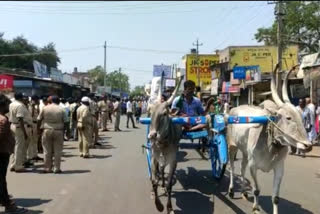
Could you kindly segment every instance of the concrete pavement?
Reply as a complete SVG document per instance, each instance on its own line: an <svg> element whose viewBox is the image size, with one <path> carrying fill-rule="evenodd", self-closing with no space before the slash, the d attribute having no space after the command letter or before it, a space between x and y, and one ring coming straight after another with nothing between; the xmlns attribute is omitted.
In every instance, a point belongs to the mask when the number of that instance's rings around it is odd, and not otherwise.
<svg viewBox="0 0 320 214"><path fill-rule="evenodd" d="M158 213L150 196L151 185L148 177L146 159L141 147L145 140L145 125L139 125L139 129L125 129L126 118L122 117L120 127L124 132L107 132L101 134L102 148L90 150L92 158L88 159L83 159L78 156L77 142L65 142L62 168L63 174L39 174L42 164L38 164L28 173L16 174L8 171L8 190L14 197L18 205L24 206L31 210L31 213L66 214L105 214L121 214L125 213L142 214ZM190 142L184 141L178 155L179 161L176 173L176 183L173 189L173 204L176 214L199 214L224 213L228 214L235 213L240 214L251 213L252 202L240 199L240 193L236 192L235 199L231 200L226 194L229 183L229 172L220 183L216 183L211 177L210 163L202 158L196 150L190 148ZM319 197L320 193L320 147L315 147L312 153L305 158L289 155L286 161L285 174L281 188L279 213L300 214L320 213ZM262 213L272 213L271 195L272 191L272 173L266 174L259 171L259 178L261 189L261 203ZM236 163L236 173L239 174L239 165L241 157ZM239 179L236 178L236 191L239 187ZM166 204L166 197L161 197L162 202ZM251 180L248 172L246 177ZM114 130L110 124L109 129Z"/></svg>

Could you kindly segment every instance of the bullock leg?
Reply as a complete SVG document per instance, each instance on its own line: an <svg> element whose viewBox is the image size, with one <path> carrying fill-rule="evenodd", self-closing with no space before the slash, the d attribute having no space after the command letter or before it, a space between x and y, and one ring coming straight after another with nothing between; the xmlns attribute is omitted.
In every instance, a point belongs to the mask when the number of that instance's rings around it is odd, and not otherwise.
<svg viewBox="0 0 320 214"><path fill-rule="evenodd" d="M176 161L172 161L169 166L170 167L169 171L167 187L168 198L167 203L167 214L173 213L173 210L171 200L172 184L173 180L173 176L177 166L177 162Z"/></svg>
<svg viewBox="0 0 320 214"><path fill-rule="evenodd" d="M260 190L257 179L257 170L255 166L250 164L250 173L254 183L253 191L254 197L253 212L260 211L259 206L259 198Z"/></svg>
<svg viewBox="0 0 320 214"><path fill-rule="evenodd" d="M243 198L247 200L248 196L247 192L245 190L246 185L245 180L245 174L248 162L248 156L246 152L245 153L244 151L242 156L243 156L241 164L241 193Z"/></svg>
<svg viewBox="0 0 320 214"><path fill-rule="evenodd" d="M283 175L284 175L284 160L282 160L277 164L275 165L274 170L273 190L273 195L272 199L273 203L273 214L278 214L278 210L279 196L280 187Z"/></svg>
<svg viewBox="0 0 320 214"><path fill-rule="evenodd" d="M162 189L163 190L165 191L165 176L164 172L165 170L165 166L161 166L160 169L161 178L162 182L162 187L161 185Z"/></svg>
<svg viewBox="0 0 320 214"><path fill-rule="evenodd" d="M233 198L234 196L234 159L235 155L233 155L237 153L237 147L233 146L229 146L229 152L230 168L230 181L228 193L230 198Z"/></svg>
<svg viewBox="0 0 320 214"><path fill-rule="evenodd" d="M157 175L158 169L158 163L157 161L153 156L152 161L152 184L154 195L155 204L158 211L161 212L164 210L164 207L161 202L158 195L158 184L159 180Z"/></svg>

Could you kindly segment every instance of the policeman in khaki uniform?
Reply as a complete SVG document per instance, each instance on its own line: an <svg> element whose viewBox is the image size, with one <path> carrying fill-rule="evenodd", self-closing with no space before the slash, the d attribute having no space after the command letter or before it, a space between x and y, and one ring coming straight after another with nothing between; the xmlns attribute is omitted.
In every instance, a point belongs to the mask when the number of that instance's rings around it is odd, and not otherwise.
<svg viewBox="0 0 320 214"><path fill-rule="evenodd" d="M29 112L31 113L32 121L32 127L30 139L30 143L28 147L28 155L29 159L36 161L43 160L42 158L38 157L38 141L39 135L37 127L37 119L40 112L39 99L39 97L35 95L31 97L31 103L29 106Z"/></svg>
<svg viewBox="0 0 320 214"><path fill-rule="evenodd" d="M93 123L92 129L93 139L90 144L89 147L94 148L96 144L101 146L102 145L97 142L98 140L98 134L99 130L98 125L98 105L95 98L93 94L91 94L89 100L89 106L90 112L92 116L92 125Z"/></svg>
<svg viewBox="0 0 320 214"><path fill-rule="evenodd" d="M54 173L61 173L61 169L60 167L61 163L61 159L63 147L64 137L64 124L67 120L66 115L63 109L59 105L59 98L53 95L51 99L52 103L44 107L40 113L38 117L38 127L40 130L41 123L43 120L43 126L42 143L44 151L44 164L45 168L44 173L52 173L52 159L54 155L54 164L55 168Z"/></svg>
<svg viewBox="0 0 320 214"><path fill-rule="evenodd" d="M99 111L101 114L102 127L102 131L110 131L107 128L107 121L109 114L108 116L109 112L109 108L107 100L107 98L105 95L101 101L99 101L98 105Z"/></svg>
<svg viewBox="0 0 320 214"><path fill-rule="evenodd" d="M10 128L15 138L15 147L11 165L10 167L10 171L21 172L25 172L24 167L23 165L25 160L24 149L26 146L26 142L28 138L27 132L25 128L25 121L24 123L25 116L25 112L27 112L27 110L26 106L22 103L23 97L22 93L16 93L15 96L15 101L10 104L9 107L9 121L11 122L11 126Z"/></svg>
<svg viewBox="0 0 320 214"><path fill-rule="evenodd" d="M32 137L33 120L31 114L31 113L28 108L29 102L29 101L28 97L23 97L23 104L25 105L24 112L24 124L26 132L27 132L28 138L27 138L25 146L23 148L24 166L27 167L33 164L30 162L32 158L28 152L30 146L31 146L33 135Z"/></svg>
<svg viewBox="0 0 320 214"><path fill-rule="evenodd" d="M87 97L83 97L81 100L82 105L77 109L77 119L78 121L77 126L79 134L79 147L80 157L87 158L89 158L89 145L93 145L92 144L93 131L92 133L93 126L93 122L91 113L89 107L90 103L90 99Z"/></svg>

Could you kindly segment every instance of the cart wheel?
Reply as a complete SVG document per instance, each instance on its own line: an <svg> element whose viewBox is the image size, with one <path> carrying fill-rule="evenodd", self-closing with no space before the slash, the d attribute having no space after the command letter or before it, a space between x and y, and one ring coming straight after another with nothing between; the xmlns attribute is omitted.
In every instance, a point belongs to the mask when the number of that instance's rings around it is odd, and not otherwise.
<svg viewBox="0 0 320 214"><path fill-rule="evenodd" d="M215 180L219 181L223 178L227 163L221 163L219 155L219 152L217 144L211 143L210 148L210 156L212 167L212 173Z"/></svg>

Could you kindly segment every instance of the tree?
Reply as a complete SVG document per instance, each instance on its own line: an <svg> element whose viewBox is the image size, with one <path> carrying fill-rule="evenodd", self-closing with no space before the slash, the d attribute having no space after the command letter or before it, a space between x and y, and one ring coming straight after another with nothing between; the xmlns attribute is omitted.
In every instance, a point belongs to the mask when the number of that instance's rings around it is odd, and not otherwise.
<svg viewBox="0 0 320 214"><path fill-rule="evenodd" d="M320 29L320 6L319 2L315 1L287 1L282 3L284 10L285 14L283 17L283 34L281 35L283 40L284 46L291 45L298 45L300 50L300 51L312 53L319 51ZM277 22L276 19L272 26L267 28L259 28L255 35L255 39L259 42L263 42L267 45L277 45Z"/></svg>
<svg viewBox="0 0 320 214"><path fill-rule="evenodd" d="M59 62L60 64L60 59L58 56L57 52L55 48L55 44L51 42L52 43L50 43L39 50L40 52L44 52L46 54L37 55L35 59L42 63L46 65L49 69L51 67L56 68L57 68ZM50 52L48 55L47 52Z"/></svg>
<svg viewBox="0 0 320 214"><path fill-rule="evenodd" d="M133 97L141 96L145 95L144 86L137 86L131 91L130 96Z"/></svg>
<svg viewBox="0 0 320 214"><path fill-rule="evenodd" d="M22 36L17 36L11 40L7 40L3 38L4 33L0 33L0 55L20 54L30 53L47 52L53 52L49 54L33 55L2 57L0 56L0 66L10 68L18 68L27 70L32 71L34 70L33 65L33 60L37 60L43 64L47 65L48 69L51 67L57 68L57 66L60 61L60 59L57 54L54 43L50 43L42 48L38 47L32 43Z"/></svg>
<svg viewBox="0 0 320 214"><path fill-rule="evenodd" d="M117 70L106 74L106 85L111 87L113 89L111 90L116 90L124 92L129 92L130 85L129 84L129 79L128 75L125 74L120 71ZM94 89L98 86L103 86L104 84L104 70L102 66L96 66L95 68L88 71L90 80L94 83Z"/></svg>

